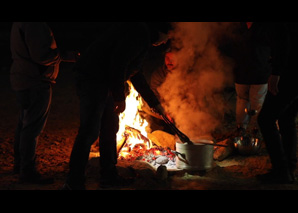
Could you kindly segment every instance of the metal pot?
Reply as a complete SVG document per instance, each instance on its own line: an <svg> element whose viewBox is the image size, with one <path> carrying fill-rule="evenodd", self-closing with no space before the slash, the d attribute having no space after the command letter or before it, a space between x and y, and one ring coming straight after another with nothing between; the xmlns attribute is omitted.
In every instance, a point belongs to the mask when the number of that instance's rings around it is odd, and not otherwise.
<svg viewBox="0 0 298 213"><path fill-rule="evenodd" d="M260 149L261 145L259 138L257 138L250 136L243 136L239 137L235 137L234 145L235 147L241 155L253 155L258 153Z"/></svg>
<svg viewBox="0 0 298 213"><path fill-rule="evenodd" d="M194 139L193 144L182 143L180 142L176 142L176 150L179 154L180 155L176 155L176 166L178 169L182 169L192 171L202 171L210 169L213 167L213 159L214 147L213 145L209 145L198 143L201 141L205 143L206 143L206 140L195 140ZM213 141L209 140L210 143L213 143Z"/></svg>

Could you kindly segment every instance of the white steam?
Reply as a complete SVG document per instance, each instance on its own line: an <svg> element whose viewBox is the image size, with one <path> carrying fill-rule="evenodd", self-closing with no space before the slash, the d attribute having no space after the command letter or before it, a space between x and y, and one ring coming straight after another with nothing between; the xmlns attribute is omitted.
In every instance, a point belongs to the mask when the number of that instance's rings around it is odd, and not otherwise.
<svg viewBox="0 0 298 213"><path fill-rule="evenodd" d="M209 134L218 127L223 118L225 110L222 92L225 87L230 84L232 79L231 72L231 63L218 49L218 42L224 35L230 31L233 23L213 22L178 22L174 24L174 31L171 33L173 49L178 48L176 52L178 63L178 68L173 72L168 75L165 81L158 89L159 93L164 100L162 104L166 110L174 119L178 128L191 138L196 138L205 134Z"/></svg>

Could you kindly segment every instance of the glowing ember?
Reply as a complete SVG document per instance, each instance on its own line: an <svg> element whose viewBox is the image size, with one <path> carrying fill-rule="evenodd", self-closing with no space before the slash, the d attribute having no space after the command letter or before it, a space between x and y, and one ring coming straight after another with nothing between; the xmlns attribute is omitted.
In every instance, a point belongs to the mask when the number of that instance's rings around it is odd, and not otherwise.
<svg viewBox="0 0 298 213"><path fill-rule="evenodd" d="M161 165L165 165L169 167L175 168L175 155L170 149L166 149L155 144L149 139L147 138L147 134L146 129L149 125L147 121L141 117L139 112L143 104L141 97L130 82L128 82L130 94L126 97L126 110L119 115L119 130L117 134L117 138L118 158L122 160L130 160L128 161L139 160L144 161L149 163L153 166L157 167Z"/></svg>

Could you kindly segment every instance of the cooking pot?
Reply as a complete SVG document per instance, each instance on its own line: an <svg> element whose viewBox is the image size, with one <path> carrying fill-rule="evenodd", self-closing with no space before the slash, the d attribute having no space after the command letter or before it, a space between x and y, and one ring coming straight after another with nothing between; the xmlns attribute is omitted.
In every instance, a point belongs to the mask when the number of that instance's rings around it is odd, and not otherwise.
<svg viewBox="0 0 298 213"><path fill-rule="evenodd" d="M213 160L214 146L212 145L206 145L205 143L212 143L214 142L212 140L200 139L197 140L192 140L193 144L181 143L180 141L176 142L176 151L180 154L176 154L176 166L178 169L182 169L192 171L202 171L210 169L213 167ZM203 144L199 142L203 142L205 144Z"/></svg>
<svg viewBox="0 0 298 213"><path fill-rule="evenodd" d="M253 155L258 153L260 149L261 145L260 139L256 137L253 137L249 135L245 135L247 136L237 137L235 137L234 141L234 145L235 147L241 155Z"/></svg>

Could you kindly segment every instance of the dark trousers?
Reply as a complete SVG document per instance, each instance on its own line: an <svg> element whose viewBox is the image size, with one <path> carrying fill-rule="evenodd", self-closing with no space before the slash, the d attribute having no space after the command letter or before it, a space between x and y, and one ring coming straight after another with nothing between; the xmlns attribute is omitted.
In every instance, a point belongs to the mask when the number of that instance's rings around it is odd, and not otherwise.
<svg viewBox="0 0 298 213"><path fill-rule="evenodd" d="M258 118L258 122L260 127L260 130L263 136L266 147L272 164L272 168L276 170L282 170L286 169L291 172L295 172L297 161L296 151L297 143L297 136L296 121L298 109L298 89L296 84L292 84L290 80L281 79L279 86L280 91L278 95L274 96L269 92L268 93Z"/></svg>
<svg viewBox="0 0 298 213"><path fill-rule="evenodd" d="M20 106L20 114L18 123L15 134L14 151L14 158L15 170L20 169L21 175L25 175L28 173L35 172L36 147L38 140L39 136L44 128L47 120L50 108L52 97L52 88L50 84L46 83L36 87L21 91L16 91L16 97L17 101Z"/></svg>
<svg viewBox="0 0 298 213"><path fill-rule="evenodd" d="M107 87L101 86L95 83L85 82L80 82L77 86L78 95L80 100L80 127L74 143L70 159L69 168L70 169L67 180L68 183L73 185L84 184L85 180L85 171L89 158L90 150L91 146L97 139L99 136L100 161L101 175L105 172L115 172L117 162L116 133L118 132L119 124L119 120L118 115L114 113L114 101Z"/></svg>

